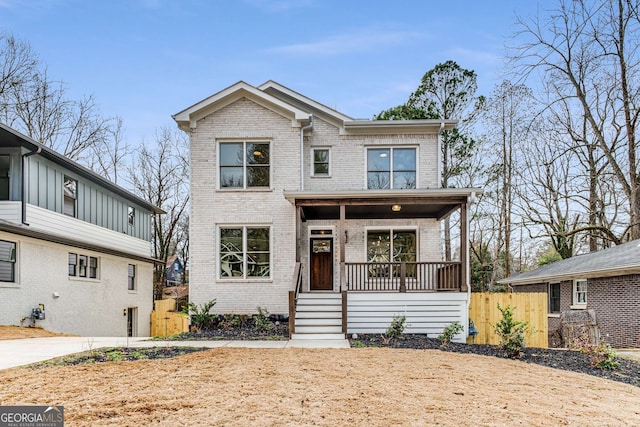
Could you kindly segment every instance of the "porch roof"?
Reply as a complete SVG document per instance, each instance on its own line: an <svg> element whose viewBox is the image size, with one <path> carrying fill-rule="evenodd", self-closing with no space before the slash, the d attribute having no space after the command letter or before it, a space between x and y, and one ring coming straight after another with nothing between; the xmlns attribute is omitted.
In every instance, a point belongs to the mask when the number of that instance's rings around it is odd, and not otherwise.
<svg viewBox="0 0 640 427"><path fill-rule="evenodd" d="M340 205L345 205L345 219L397 219L420 218L434 218L439 220L450 214L464 203L472 203L475 198L482 190L477 188L451 189L445 189L382 190L345 191L334 192L284 191L285 198L294 205L301 207L303 219L340 219ZM395 204L401 208L396 212L392 208Z"/></svg>

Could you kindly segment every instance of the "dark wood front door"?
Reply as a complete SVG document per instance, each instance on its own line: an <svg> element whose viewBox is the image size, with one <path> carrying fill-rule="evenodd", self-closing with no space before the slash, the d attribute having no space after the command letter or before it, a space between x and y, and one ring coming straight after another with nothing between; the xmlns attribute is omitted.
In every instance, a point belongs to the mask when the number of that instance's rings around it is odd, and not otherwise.
<svg viewBox="0 0 640 427"><path fill-rule="evenodd" d="M333 290L333 239L329 238L311 239L310 270L310 290Z"/></svg>

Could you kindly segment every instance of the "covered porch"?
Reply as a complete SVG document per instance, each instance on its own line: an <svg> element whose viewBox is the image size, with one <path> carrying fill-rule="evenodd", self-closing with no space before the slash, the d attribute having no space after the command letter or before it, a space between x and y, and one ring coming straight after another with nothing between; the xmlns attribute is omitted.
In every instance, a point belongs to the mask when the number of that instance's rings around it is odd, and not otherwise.
<svg viewBox="0 0 640 427"><path fill-rule="evenodd" d="M468 287L468 205L475 196L475 189L424 189L420 190L371 190L359 192L285 192L285 197L296 207L296 262L301 264L300 281L311 281L304 289L310 291L318 290L340 292L426 292L451 291L466 292ZM459 239L451 244L456 248L457 260L442 261L440 254L441 240L439 234L428 243L432 248L428 251L419 247L427 244L418 225L412 228L407 224L419 224L421 220L433 220L436 225L456 211L460 213ZM313 281L321 269L326 269L324 284L319 286ZM371 224L387 224L389 231L383 227L370 227ZM310 223L323 225L311 227Z"/></svg>

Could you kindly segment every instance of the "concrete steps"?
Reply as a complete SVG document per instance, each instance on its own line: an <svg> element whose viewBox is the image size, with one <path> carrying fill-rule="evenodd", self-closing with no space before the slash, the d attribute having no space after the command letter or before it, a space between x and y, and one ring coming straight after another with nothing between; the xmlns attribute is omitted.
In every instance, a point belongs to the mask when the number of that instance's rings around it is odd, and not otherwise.
<svg viewBox="0 0 640 427"><path fill-rule="evenodd" d="M295 324L295 331L292 335L292 339L299 340L334 340L345 339L345 335L342 331L342 297L340 293L299 293L296 307Z"/></svg>

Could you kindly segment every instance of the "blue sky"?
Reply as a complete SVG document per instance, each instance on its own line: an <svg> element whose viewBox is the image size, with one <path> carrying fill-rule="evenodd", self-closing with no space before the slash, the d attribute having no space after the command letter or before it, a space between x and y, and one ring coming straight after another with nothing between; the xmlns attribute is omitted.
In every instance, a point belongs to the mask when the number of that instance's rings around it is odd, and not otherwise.
<svg viewBox="0 0 640 427"><path fill-rule="evenodd" d="M163 126L174 126L171 115L240 80L256 86L271 79L353 117L370 118L381 110L403 103L418 84L423 74L440 62L454 60L462 67L476 71L481 94L488 95L502 76L505 44L514 31L514 12L526 18L536 14L537 2L521 0L449 0L364 1L302 0L0 0L0 29L28 42L47 66L50 78L64 81L72 98L93 94L104 116L118 115L123 118L129 143L152 142L157 129Z"/></svg>

